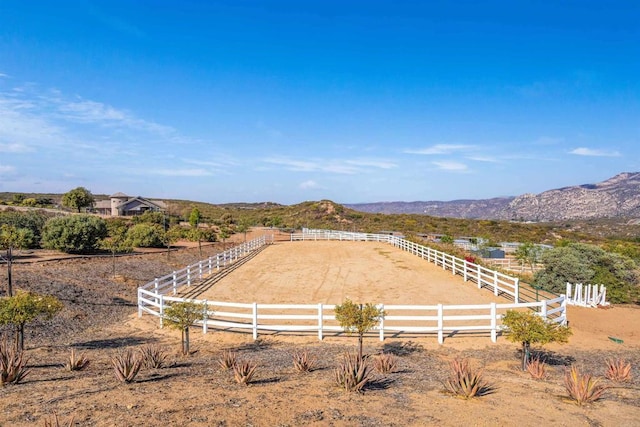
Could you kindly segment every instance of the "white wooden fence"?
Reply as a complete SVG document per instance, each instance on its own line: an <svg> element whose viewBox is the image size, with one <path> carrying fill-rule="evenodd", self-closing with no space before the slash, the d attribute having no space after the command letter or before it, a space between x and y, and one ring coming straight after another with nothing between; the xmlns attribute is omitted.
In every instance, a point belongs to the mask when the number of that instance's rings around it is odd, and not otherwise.
<svg viewBox="0 0 640 427"><path fill-rule="evenodd" d="M179 298L174 296L178 287L193 285L194 273L201 277L212 272L214 268L224 268L226 260L231 261L260 247L270 241L263 237L227 251L217 257L194 264L182 270L154 280L138 289L138 311L140 318L145 312L158 317L162 328L165 308L172 303L190 301L203 306L202 319L195 323L201 326L205 334L211 326L223 330L251 330L254 340L258 338L259 331L284 332L315 332L321 341L326 332L339 333L343 330L336 321L333 304L271 304L226 302ZM463 305L379 305L385 312L385 316L373 330L382 341L388 334L437 334L439 344L444 342L445 334L452 336L460 332L489 334L494 343L502 327L501 320L507 309L536 309L539 315L558 323L566 324L566 298L563 294L557 298L538 302L522 303ZM315 232L291 236L292 240L325 239L329 236L336 236L335 240L362 240L387 242L452 270L454 274L459 274L470 280L477 280L480 286L492 286L494 290L509 286L501 276L479 270L477 266L443 253L392 236L355 233L332 232L322 233ZM511 290L517 302L517 279Z"/></svg>
<svg viewBox="0 0 640 427"><path fill-rule="evenodd" d="M199 261L184 268L158 278L140 287L138 293L139 309L144 310L144 304L140 304L140 291L151 291L157 294L164 294L171 293L175 296L178 289L182 286L189 286L200 281L209 275L235 262L239 259L273 241L272 236L264 236L241 244L207 259Z"/></svg>
<svg viewBox="0 0 640 427"><path fill-rule="evenodd" d="M603 284L584 285L580 283L573 285L571 283L567 283L566 294L567 304L585 307L589 307L606 306L610 304L606 300L606 288Z"/></svg>

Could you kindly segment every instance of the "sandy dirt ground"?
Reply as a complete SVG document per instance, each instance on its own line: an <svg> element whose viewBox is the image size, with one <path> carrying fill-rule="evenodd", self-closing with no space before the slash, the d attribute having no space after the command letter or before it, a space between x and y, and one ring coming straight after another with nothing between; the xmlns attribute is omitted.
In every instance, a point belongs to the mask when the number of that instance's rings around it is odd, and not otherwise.
<svg viewBox="0 0 640 427"><path fill-rule="evenodd" d="M74 425L99 426L470 426L635 426L640 424L640 307L615 307L608 309L570 308L569 317L574 333L569 344L545 346L550 373L546 379L538 382L519 370L518 346L501 337L494 345L487 336L455 335L439 346L434 336L394 336L380 342L373 336L365 338L365 352L371 355L386 352L398 356L398 367L392 374L374 374L375 382L362 394L347 394L333 385L333 371L344 352L355 348L356 339L345 335L333 336L321 342L313 335L264 335L255 343L249 333L191 330L193 354L187 357L178 355L180 332L169 329L159 329L157 319L147 314L140 318L132 311L118 323L92 327L88 338L60 337L52 345L41 344L28 349L32 371L24 383L0 388L0 426L41 425L56 410L62 422L74 418ZM199 294L199 298L244 302L338 303L347 296L355 300L402 304L471 303L498 301L489 290L480 290L414 256L384 244L335 242L276 243ZM610 388L601 401L581 407L568 401L563 385L563 374L570 364L602 377L606 358L621 357L632 362L634 379L625 385L602 380ZM109 359L124 348L137 349L146 344L164 345L169 356L165 369L143 369L134 383L121 385L114 377ZM448 377L448 361L467 356L496 389L492 394L466 401L444 393L442 382ZM232 375L216 363L225 349L235 351L241 359L259 364L255 380L248 387L234 383ZM291 353L304 347L317 358L317 369L307 374L296 373L291 364ZM72 346L86 352L91 361L89 369L71 373L60 367ZM130 286L129 299L135 304L135 286ZM620 345L609 339L610 335L625 341Z"/></svg>

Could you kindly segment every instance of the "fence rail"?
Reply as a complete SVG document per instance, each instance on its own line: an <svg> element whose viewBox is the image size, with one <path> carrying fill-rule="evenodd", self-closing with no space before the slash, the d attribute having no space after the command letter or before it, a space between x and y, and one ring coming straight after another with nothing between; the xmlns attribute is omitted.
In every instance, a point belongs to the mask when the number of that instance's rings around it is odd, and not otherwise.
<svg viewBox="0 0 640 427"><path fill-rule="evenodd" d="M562 295L553 299L523 303L518 302L518 278L513 278L441 252L393 236L358 233L308 231L304 233L291 235L291 240L331 240L384 242L414 254L439 266L491 290L497 295L501 293L511 295L514 299L513 303L500 304L495 303L473 305L377 305L385 311L385 315L372 331L382 340L389 334L407 333L436 334L439 343L444 343L445 334L451 335L462 332L488 333L494 343L502 328L501 319L508 309L535 309L540 316L558 323L566 324L566 297ZM162 328L165 308L173 303L187 301L201 304L203 308L202 318L194 324L201 326L205 334L210 327L231 330L251 330L255 340L260 331L316 333L321 341L327 332L339 333L343 330L335 319L334 304L271 304L226 302L179 298L175 296L179 287L192 285L195 279L212 273L214 268L225 268L227 261L231 262L267 244L270 240L262 237L213 257L152 281L138 289L138 313L140 317L145 313L159 317Z"/></svg>

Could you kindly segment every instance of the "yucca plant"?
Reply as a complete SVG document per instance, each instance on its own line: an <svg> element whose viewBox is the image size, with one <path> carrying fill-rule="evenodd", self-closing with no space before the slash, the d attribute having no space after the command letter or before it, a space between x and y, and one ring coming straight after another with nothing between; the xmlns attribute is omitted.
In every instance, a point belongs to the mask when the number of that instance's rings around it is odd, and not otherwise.
<svg viewBox="0 0 640 427"><path fill-rule="evenodd" d="M230 351L223 351L222 356L218 359L218 363L223 370L228 370L233 369L238 362L237 353Z"/></svg>
<svg viewBox="0 0 640 427"><path fill-rule="evenodd" d="M88 358L86 357L84 352L78 355L75 350L76 349L72 348L68 359L64 367L69 371L79 371L84 369L88 366L90 362Z"/></svg>
<svg viewBox="0 0 640 427"><path fill-rule="evenodd" d="M366 360L357 354L348 353L343 356L343 360L339 367L335 369L335 381L338 386L349 392L362 392L366 386L371 380L371 370Z"/></svg>
<svg viewBox="0 0 640 427"><path fill-rule="evenodd" d="M0 342L0 386L3 386L7 384L16 384L23 380L27 376L30 371L26 366L27 361L24 357L24 352L17 349L15 345L11 344L6 337Z"/></svg>
<svg viewBox="0 0 640 427"><path fill-rule="evenodd" d="M151 344L144 346L140 349L140 357L141 357L143 366L150 369L159 369L164 367L164 363L167 356L166 351L160 346Z"/></svg>
<svg viewBox="0 0 640 427"><path fill-rule="evenodd" d="M631 363L627 362L623 359L619 358L619 359L606 359L607 369L605 373L605 377L612 381L617 382L627 382L631 380Z"/></svg>
<svg viewBox="0 0 640 427"><path fill-rule="evenodd" d="M117 378L122 382L128 383L132 382L138 373L142 365L142 361L141 357L130 349L124 351L119 353L114 357L112 359L112 363Z"/></svg>
<svg viewBox="0 0 640 427"><path fill-rule="evenodd" d="M313 370L316 365L316 359L309 354L308 350L301 351L297 351L293 353L292 357L295 370L299 372L309 372Z"/></svg>
<svg viewBox="0 0 640 427"><path fill-rule="evenodd" d="M493 387L484 380L482 370L476 370L471 367L468 359L455 359L450 362L450 375L444 384L447 391L456 396L462 397L466 399L485 395L493 392Z"/></svg>
<svg viewBox="0 0 640 427"><path fill-rule="evenodd" d="M546 365L539 357L535 357L528 361L527 366L527 370L532 378L537 380L541 380L545 378L547 374L546 369Z"/></svg>
<svg viewBox="0 0 640 427"><path fill-rule="evenodd" d="M600 378L587 374L581 374L576 366L572 366L570 370L566 371L564 381L565 387L569 395L569 397L579 405L582 405L586 403L591 403L601 398L606 390L606 386L600 384Z"/></svg>
<svg viewBox="0 0 640 427"><path fill-rule="evenodd" d="M47 427L62 427L62 425L59 420L56 412L54 412L53 415L53 419L49 419L49 418L45 419L44 426ZM72 426L74 422L74 417L72 417L65 425L68 427Z"/></svg>
<svg viewBox="0 0 640 427"><path fill-rule="evenodd" d="M242 384L248 385L251 381L257 369L257 365L249 361L238 361L233 365L234 377L237 383Z"/></svg>
<svg viewBox="0 0 640 427"><path fill-rule="evenodd" d="M373 363L374 369L378 372L382 374L386 374L391 373L396 369L397 365L398 358L394 355L390 353L383 353L373 358Z"/></svg>

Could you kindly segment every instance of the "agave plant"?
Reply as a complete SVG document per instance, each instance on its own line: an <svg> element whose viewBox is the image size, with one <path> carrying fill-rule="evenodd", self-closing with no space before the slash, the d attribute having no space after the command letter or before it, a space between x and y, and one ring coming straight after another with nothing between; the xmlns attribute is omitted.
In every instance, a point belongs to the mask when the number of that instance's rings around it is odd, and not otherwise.
<svg viewBox="0 0 640 427"><path fill-rule="evenodd" d="M617 382L627 382L631 380L631 363L626 361L622 359L606 359L607 368L605 377L612 381Z"/></svg>
<svg viewBox="0 0 640 427"><path fill-rule="evenodd" d="M539 357L535 357L528 361L527 366L527 370L532 378L537 380L541 380L545 378L547 374L546 369L546 365Z"/></svg>
<svg viewBox="0 0 640 427"><path fill-rule="evenodd" d="M335 381L338 386L349 392L362 392L366 386L371 380L371 370L365 358L360 358L358 354L346 353L343 357L343 361L335 371Z"/></svg>
<svg viewBox="0 0 640 427"><path fill-rule="evenodd" d="M454 395L467 399L492 393L494 388L484 380L482 370L476 370L471 367L468 359L455 359L450 362L450 375L444 384L447 390Z"/></svg>
<svg viewBox="0 0 640 427"><path fill-rule="evenodd" d="M147 368L156 369L161 369L164 365L165 360L167 356L165 350L161 346L155 345L145 345L140 350L140 356L142 360L142 364Z"/></svg>
<svg viewBox="0 0 640 427"><path fill-rule="evenodd" d="M72 348L68 359L64 367L69 371L79 371L85 369L89 365L90 361L85 355L85 353L77 354L75 349Z"/></svg>
<svg viewBox="0 0 640 427"><path fill-rule="evenodd" d="M118 353L112 360L112 364L117 378L122 382L129 383L133 381L138 373L142 365L142 361L141 357L130 349L128 349L123 352Z"/></svg>
<svg viewBox="0 0 640 427"><path fill-rule="evenodd" d="M374 358L373 364L376 371L382 374L386 374L391 373L396 369L397 365L398 358L394 355L390 353L382 353Z"/></svg>
<svg viewBox="0 0 640 427"><path fill-rule="evenodd" d="M23 380L27 376L30 371L26 366L27 361L24 357L24 353L18 350L14 345L10 344L6 337L0 342L0 386L3 386L7 384L16 384Z"/></svg>
<svg viewBox="0 0 640 427"><path fill-rule="evenodd" d="M579 370L576 366L572 366L565 374L564 383L570 398L579 405L582 405L586 403L591 403L601 398L606 390L606 386L600 384L600 378L587 374L581 374Z"/></svg>
<svg viewBox="0 0 640 427"><path fill-rule="evenodd" d="M248 385L251 381L257 369L257 365L249 361L237 361L233 366L234 377L237 383L242 384Z"/></svg>
<svg viewBox="0 0 640 427"><path fill-rule="evenodd" d="M234 367L238 362L238 358L236 353L231 351L224 351L218 362L222 369L226 370L233 369Z"/></svg>
<svg viewBox="0 0 640 427"><path fill-rule="evenodd" d="M316 364L316 359L311 356L307 349L302 351L298 351L294 352L292 356L293 360L293 364L296 371L301 372L309 372L313 370Z"/></svg>

